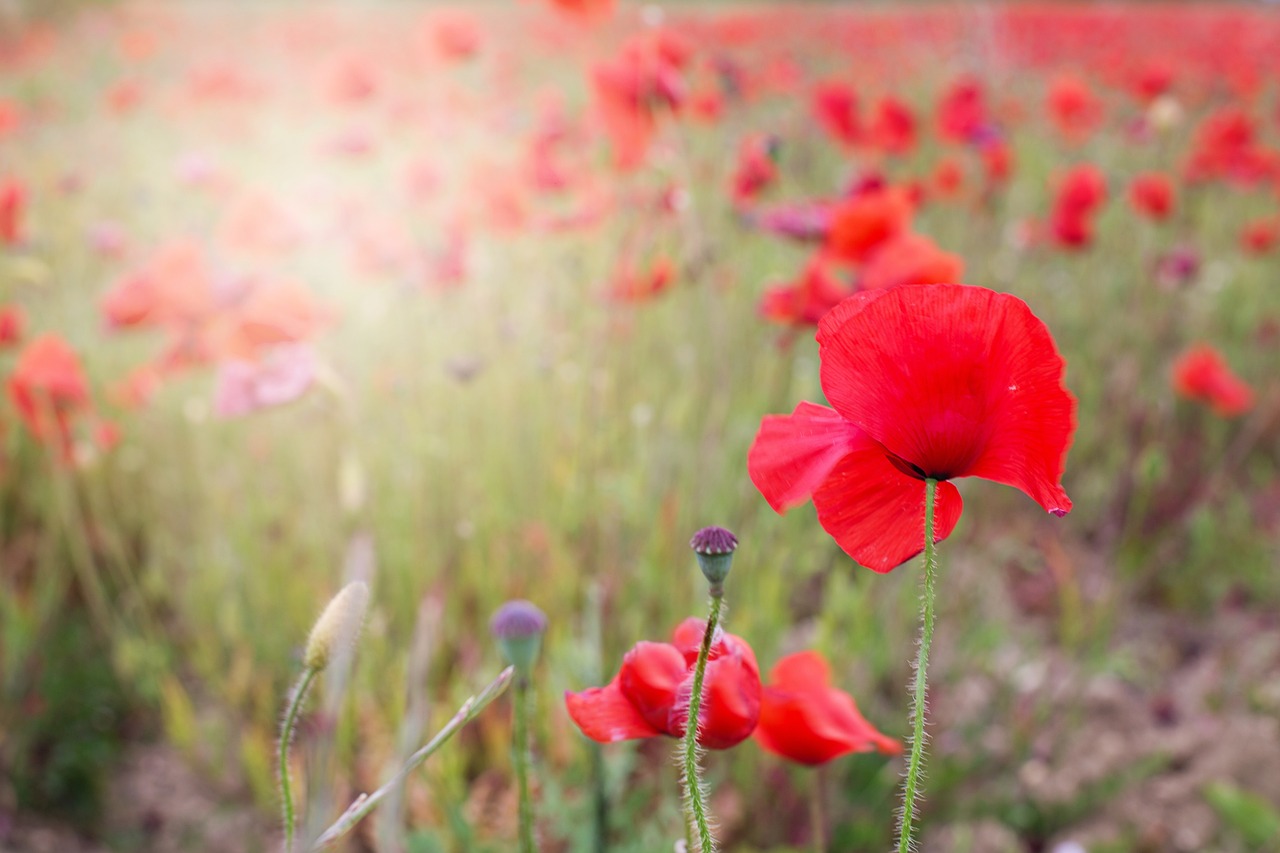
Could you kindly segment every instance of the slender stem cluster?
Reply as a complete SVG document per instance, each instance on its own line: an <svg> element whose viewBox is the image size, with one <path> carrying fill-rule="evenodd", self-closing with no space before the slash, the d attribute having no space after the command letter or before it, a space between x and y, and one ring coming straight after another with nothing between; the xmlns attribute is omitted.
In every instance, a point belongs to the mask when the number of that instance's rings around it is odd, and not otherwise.
<svg viewBox="0 0 1280 853"><path fill-rule="evenodd" d="M696 832L698 842L697 853L714 853L715 845L710 826L698 761L697 735L705 673L711 645L719 622L723 600L722 588L713 585L710 612L694 671L686 729L681 746L681 762L688 805Z"/></svg>
<svg viewBox="0 0 1280 853"><path fill-rule="evenodd" d="M936 579L935 512L937 481L928 478L925 482L925 509L924 554L925 569L921 635L916 663L912 707L913 731L908 768L905 783L898 849L899 853L909 853L912 846L912 835L915 807L920 780L923 755L926 702L928 656L934 632Z"/></svg>
<svg viewBox="0 0 1280 853"><path fill-rule="evenodd" d="M301 675L292 692L289 704L282 725L279 747L279 767L278 771L285 833L284 853L292 853L295 828L295 817L288 758L296 727L299 714L311 685L320 670L316 667L307 667Z"/></svg>

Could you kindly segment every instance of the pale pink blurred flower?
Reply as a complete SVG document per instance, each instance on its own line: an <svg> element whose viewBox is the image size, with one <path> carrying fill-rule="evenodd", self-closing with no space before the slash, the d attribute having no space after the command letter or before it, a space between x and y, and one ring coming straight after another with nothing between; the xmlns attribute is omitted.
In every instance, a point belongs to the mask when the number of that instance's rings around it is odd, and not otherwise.
<svg viewBox="0 0 1280 853"><path fill-rule="evenodd" d="M316 379L318 359L312 347L304 342L273 347L258 361L235 360L222 363L218 371L215 395L215 412L224 418L240 417L262 409L283 405L297 400L309 389Z"/></svg>

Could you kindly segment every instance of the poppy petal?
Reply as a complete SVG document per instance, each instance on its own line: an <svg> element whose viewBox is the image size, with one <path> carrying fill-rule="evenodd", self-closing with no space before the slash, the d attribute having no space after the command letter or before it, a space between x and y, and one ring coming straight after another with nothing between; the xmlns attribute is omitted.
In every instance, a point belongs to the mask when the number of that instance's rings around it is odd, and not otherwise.
<svg viewBox="0 0 1280 853"><path fill-rule="evenodd" d="M589 689L580 693L566 692L565 699L566 707L571 718L588 738L601 743L608 743L632 739L653 737L665 734L648 723L622 693L619 678L615 678L608 686Z"/></svg>
<svg viewBox="0 0 1280 853"><path fill-rule="evenodd" d="M773 415L765 417L748 455L748 468L751 479L773 509L782 512L807 501L846 454L858 448L873 445L864 434L833 409L807 402L800 402L791 415Z"/></svg>
<svg viewBox="0 0 1280 853"><path fill-rule="evenodd" d="M688 664L679 650L670 644L643 641L638 643L625 656L617 680L623 696L649 726L661 732L670 734L668 720L680 686L688 672Z"/></svg>
<svg viewBox="0 0 1280 853"><path fill-rule="evenodd" d="M923 551L924 511L924 482L906 474L893 463L882 446L849 453L839 462L813 496L819 522L847 554L863 566L882 573L889 571ZM935 542L945 539L952 531L961 514L962 499L952 483L940 482L937 487L935 514Z"/></svg>
<svg viewBox="0 0 1280 853"><path fill-rule="evenodd" d="M1059 483L1075 425L1075 399L1061 383L1065 365L1044 325L1019 298L983 288L956 284L902 286L859 294L840 304L824 317L819 328L822 388L836 411L930 478L941 479L975 475L1019 488L1049 511L1062 516L1072 504Z"/></svg>

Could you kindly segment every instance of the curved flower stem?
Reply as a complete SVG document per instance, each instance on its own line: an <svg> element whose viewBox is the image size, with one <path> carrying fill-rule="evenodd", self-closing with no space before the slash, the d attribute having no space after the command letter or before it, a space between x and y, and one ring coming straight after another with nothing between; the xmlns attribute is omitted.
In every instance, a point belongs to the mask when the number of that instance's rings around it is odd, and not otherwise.
<svg viewBox="0 0 1280 853"><path fill-rule="evenodd" d="M695 853L714 853L715 843L711 832L698 761L697 733L705 674L710 649L721 613L723 598L723 589L713 587L711 595L711 609L694 671L686 730L681 747L681 765L683 770L688 816L696 830L698 845Z"/></svg>
<svg viewBox="0 0 1280 853"><path fill-rule="evenodd" d="M320 670L315 667L308 667L301 675L292 692L288 708L282 725L279 748L279 781L283 812L285 835L284 853L292 853L295 824L295 818L288 760L289 751L294 735L298 716L313 681Z"/></svg>
<svg viewBox="0 0 1280 853"><path fill-rule="evenodd" d="M515 683L514 702L514 766L518 789L519 842L521 853L532 853L535 849L533 834L533 813L528 781L530 764L528 722L530 689L527 678L518 676Z"/></svg>
<svg viewBox="0 0 1280 853"><path fill-rule="evenodd" d="M912 848L912 831L923 756L928 656L933 635L935 616L934 612L937 562L934 538L937 480L925 479L925 519L924 542L925 574L922 607L922 629L915 670L912 716L914 725L909 762L905 784L898 853L908 853Z"/></svg>

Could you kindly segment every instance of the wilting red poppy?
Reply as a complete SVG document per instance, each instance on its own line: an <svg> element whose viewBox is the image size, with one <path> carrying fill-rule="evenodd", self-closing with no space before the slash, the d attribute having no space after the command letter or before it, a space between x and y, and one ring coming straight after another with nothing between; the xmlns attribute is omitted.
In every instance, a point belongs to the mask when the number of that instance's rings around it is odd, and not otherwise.
<svg viewBox="0 0 1280 853"><path fill-rule="evenodd" d="M838 276L828 261L820 254L811 259L799 276L794 282L771 288L762 296L759 306L759 314L769 321L793 326L814 325L832 308L853 293L854 287Z"/></svg>
<svg viewBox="0 0 1280 853"><path fill-rule="evenodd" d="M964 262L959 256L942 250L928 238L918 234L905 233L885 243L873 253L861 271L859 282L861 289L880 289L902 284L925 284L955 282L963 276Z"/></svg>
<svg viewBox="0 0 1280 853"><path fill-rule="evenodd" d="M1173 210L1174 192L1172 183L1167 176L1159 173L1144 173L1135 177L1130 185L1129 200L1134 210L1145 217L1158 221L1166 219Z"/></svg>
<svg viewBox="0 0 1280 853"><path fill-rule="evenodd" d="M588 738L603 743L659 736L681 737L685 734L694 668L705 627L705 621L691 617L680 624L674 633L673 643L639 642L624 657L620 671L607 686L564 694L569 715ZM699 718L698 744L708 749L727 749L747 739L755 728L760 714L761 688L758 667L753 651L742 638L721 632L713 643L705 674L703 702Z"/></svg>
<svg viewBox="0 0 1280 853"><path fill-rule="evenodd" d="M21 352L8 382L8 394L21 419L35 437L43 441L56 440L64 454L69 455L71 446L71 429L74 418L90 405L89 388L78 357L73 349L61 338L50 334L35 339Z"/></svg>
<svg viewBox="0 0 1280 853"><path fill-rule="evenodd" d="M812 766L823 764L848 753L877 751L888 756L901 753L901 742L880 733L862 716L850 695L831 686L831 672L827 661L817 651L804 651L784 657L775 664L763 689L759 722L755 731L755 738L765 750L797 763Z"/></svg>
<svg viewBox="0 0 1280 853"><path fill-rule="evenodd" d="M946 481L959 477L976 476L1017 487L1054 515L1066 515L1072 504L1059 482L1075 425L1075 399L1061 383L1065 365L1043 323L1018 298L971 285L933 284L864 291L837 305L818 325L822 389L834 409L802 401L791 415L765 417L748 456L749 476L778 513L812 498L822 527L859 563L881 573L891 570L923 550L924 478ZM963 509L959 493L950 482L940 482L937 491L935 542L949 536Z"/></svg>
<svg viewBox="0 0 1280 853"><path fill-rule="evenodd" d="M859 264L884 242L906 231L910 224L913 208L907 192L901 188L885 187L842 200L832 209L826 247L834 258Z"/></svg>
<svg viewBox="0 0 1280 853"><path fill-rule="evenodd" d="M1175 391L1185 398L1210 405L1216 413L1224 417L1235 417L1247 411L1253 406L1253 393L1251 388L1231 371L1221 354L1209 344L1201 343L1192 347L1179 356L1173 367L1172 381Z"/></svg>

